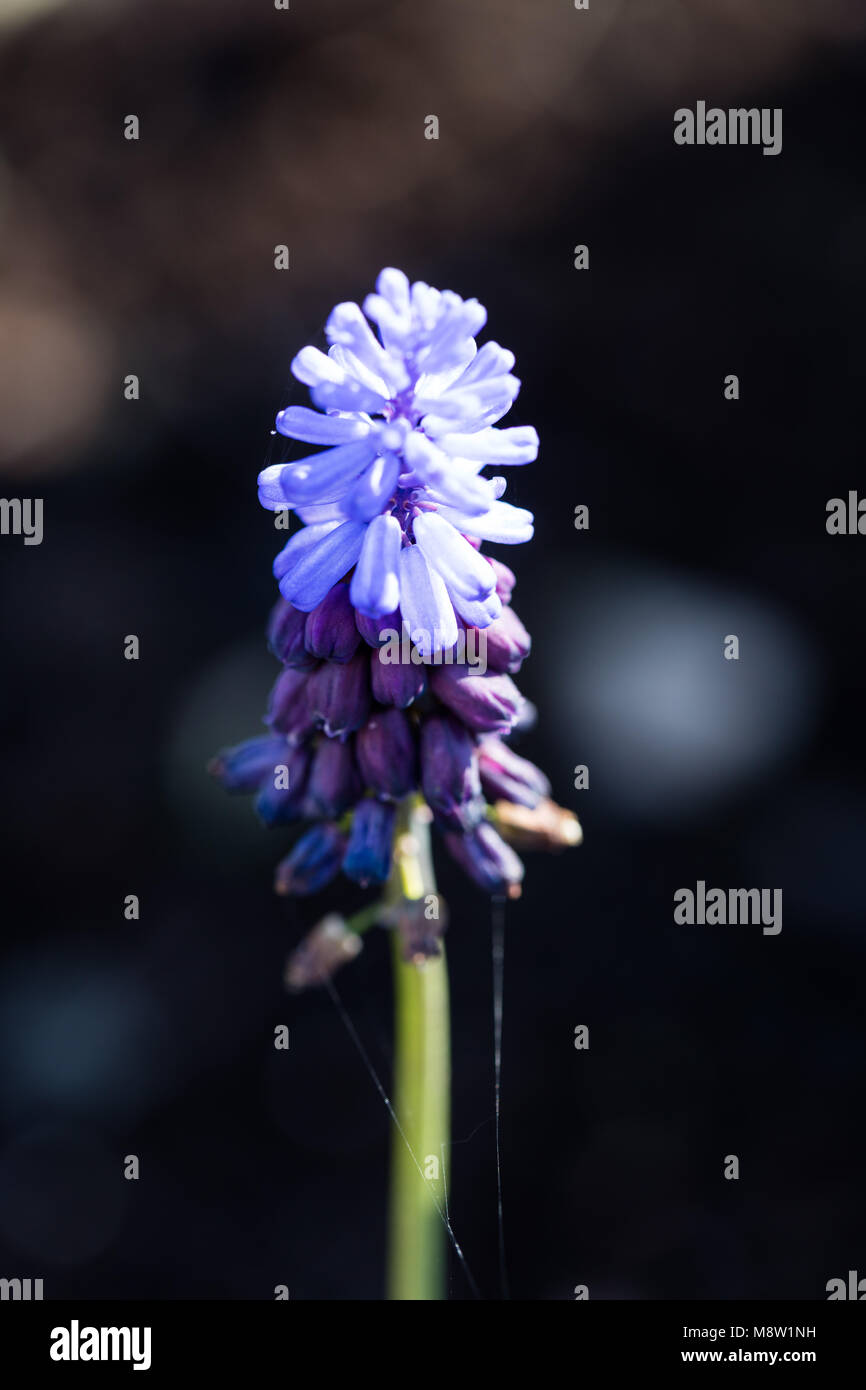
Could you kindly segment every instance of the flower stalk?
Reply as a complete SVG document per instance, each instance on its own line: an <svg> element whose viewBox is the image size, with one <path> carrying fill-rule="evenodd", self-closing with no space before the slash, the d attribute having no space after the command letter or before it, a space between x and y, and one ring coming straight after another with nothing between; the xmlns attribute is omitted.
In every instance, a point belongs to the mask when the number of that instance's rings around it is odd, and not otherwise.
<svg viewBox="0 0 866 1390"><path fill-rule="evenodd" d="M533 426L499 426L519 394L514 355L494 341L475 342L488 317L483 305L386 267L362 304L338 303L326 323L327 353L308 345L294 359L291 372L310 391L314 408L291 404L275 420L279 434L317 451L266 467L259 476L259 501L274 513L296 512L301 522L273 563L281 597L268 622L268 646L283 668L270 692L265 735L221 751L209 767L227 791L256 795L256 813L269 828L300 824L300 833L276 869L275 890L284 896L316 896L341 873L352 885L384 895L351 915L328 912L290 953L284 980L292 991L322 985L360 953L365 932L378 924L392 932L395 989L393 1138L387 1291L391 1300L444 1299L448 1237L463 1260L447 1218L447 1162L450 1122L450 1053L448 979L441 941L447 913L435 885L430 839L431 822L460 868L492 899L520 897L524 868L515 848L557 850L579 844L583 833L573 813L552 803L547 777L506 743L511 734L531 725L534 714L512 679L531 649L530 636L510 605L516 577L504 563L482 552L483 541L518 546L533 536L533 514L502 500L506 479L483 471L531 464L539 450Z"/></svg>
<svg viewBox="0 0 866 1390"><path fill-rule="evenodd" d="M392 1145L387 1284L389 1301L434 1301L444 1299L447 1267L446 1230L442 1217L446 1207L446 1160L450 1131L450 1028L447 968L444 953L431 958L418 954L407 959L403 933L392 931L394 974L394 1103L400 1129L394 1128ZM393 909L398 912L401 904L427 902L438 909L430 846L430 812L421 798L413 795L401 805L395 832L393 870L386 894Z"/></svg>

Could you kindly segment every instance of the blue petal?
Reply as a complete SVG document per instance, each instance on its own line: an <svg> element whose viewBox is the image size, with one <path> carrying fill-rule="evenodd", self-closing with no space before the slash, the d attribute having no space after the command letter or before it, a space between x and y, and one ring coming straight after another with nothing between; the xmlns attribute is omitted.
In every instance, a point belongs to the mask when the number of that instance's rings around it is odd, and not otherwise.
<svg viewBox="0 0 866 1390"><path fill-rule="evenodd" d="M410 285L407 277L403 271L393 267L386 267L379 273L376 286L378 293L397 314L408 314L410 307Z"/></svg>
<svg viewBox="0 0 866 1390"><path fill-rule="evenodd" d="M387 403L386 399L382 394L373 391L358 381L347 377L343 383L325 382L318 386L311 388L311 395L316 405L323 410L336 410L354 412L360 411L377 414L383 411Z"/></svg>
<svg viewBox="0 0 866 1390"><path fill-rule="evenodd" d="M454 590L449 589L455 610L468 626L484 629L499 618L502 612L502 603L495 591L484 599L475 601L468 600Z"/></svg>
<svg viewBox="0 0 866 1390"><path fill-rule="evenodd" d="M494 501L491 485L487 479L479 477L471 465L461 465L440 450L422 434L415 432L407 438L404 448L405 458L421 481L444 501L462 511L482 513L486 512Z"/></svg>
<svg viewBox="0 0 866 1390"><path fill-rule="evenodd" d="M486 310L477 300L461 301L458 296L449 297L446 291L446 308L431 336L429 346L423 357L423 369L425 373L438 373L465 364L468 358L474 358L474 338L484 325L487 317Z"/></svg>
<svg viewBox="0 0 866 1390"><path fill-rule="evenodd" d="M453 607L442 577L431 568L418 545L411 545L401 550L399 567L400 587L400 609L411 639L425 660L429 660L436 652L449 649L457 643L458 630Z"/></svg>
<svg viewBox="0 0 866 1390"><path fill-rule="evenodd" d="M351 302L337 304L332 311L327 323L325 332L329 342L344 349L374 377L382 381L393 395L409 385L409 377L400 357L388 354L373 333L359 306Z"/></svg>
<svg viewBox="0 0 866 1390"><path fill-rule="evenodd" d="M301 611L309 612L321 602L332 587L356 562L362 546L365 528L361 523L346 522L328 532L317 544L308 545L287 556L292 542L283 551L283 574L279 586L283 597ZM302 532L292 539L297 542L303 536Z"/></svg>
<svg viewBox="0 0 866 1390"><path fill-rule="evenodd" d="M497 407L502 399L508 399L510 405L518 394L520 387L520 380L511 374L480 379L469 384L458 383L449 388L438 398L416 397L415 404L418 411L423 415L429 412L437 416L456 420L469 419Z"/></svg>
<svg viewBox="0 0 866 1390"><path fill-rule="evenodd" d="M496 579L492 567L447 520L434 513L425 513L415 518L414 525L415 538L430 565L441 575L450 592L458 594L468 601L482 600L495 591Z"/></svg>
<svg viewBox="0 0 866 1390"><path fill-rule="evenodd" d="M482 349L468 367L452 384L439 394L416 395L415 404L423 416L423 426L426 433L437 438L445 433L458 432L473 433L495 422L508 412L520 389L520 381L508 372L484 372L480 375L470 375L485 349ZM497 347L500 360L513 363L513 355Z"/></svg>
<svg viewBox="0 0 866 1390"><path fill-rule="evenodd" d="M488 541L509 544L518 544L530 540L533 534L533 514L527 510L496 500L484 515L468 515L448 506L440 508L439 514L461 532Z"/></svg>
<svg viewBox="0 0 866 1390"><path fill-rule="evenodd" d="M276 429L284 436L307 443L327 445L337 445L351 442L365 436L372 427L369 421L361 417L329 416L303 406L292 406L280 412L276 418Z"/></svg>
<svg viewBox="0 0 866 1390"><path fill-rule="evenodd" d="M380 274L377 281L377 293L366 296L363 307L364 311L378 326L386 348L399 349L407 340L412 328L409 282L404 273L394 268L385 268Z"/></svg>
<svg viewBox="0 0 866 1390"><path fill-rule="evenodd" d="M402 541L401 525L393 515L379 515L368 526L358 562L350 585L350 598L354 607L366 617L377 619L393 613L398 606L400 594L398 567Z"/></svg>
<svg viewBox="0 0 866 1390"><path fill-rule="evenodd" d="M412 282L410 293L410 300L413 325L417 332L426 336L430 334L438 321L442 310L442 292L423 281Z"/></svg>
<svg viewBox="0 0 866 1390"><path fill-rule="evenodd" d="M280 480L285 464L276 464L266 468L258 475L258 498L261 505L265 508L272 511L282 511L287 509L288 504L283 494Z"/></svg>
<svg viewBox="0 0 866 1390"><path fill-rule="evenodd" d="M537 431L531 425L501 429L487 427L472 433L457 433L445 434L438 439L439 446L449 454L464 459L479 461L483 465L522 465L534 461L538 453L539 443Z"/></svg>
<svg viewBox="0 0 866 1390"><path fill-rule="evenodd" d="M375 459L353 486L350 493L343 501L343 508L347 516L355 520L366 521L383 512L395 489L400 471L400 460L394 455L388 454Z"/></svg>
<svg viewBox="0 0 866 1390"><path fill-rule="evenodd" d="M367 438L330 449L283 466L279 481L286 503L293 505L336 500L346 492L353 481L376 455L376 445Z"/></svg>
<svg viewBox="0 0 866 1390"><path fill-rule="evenodd" d="M515 365L515 355L494 341L488 341L479 350L476 356L468 365L455 385L462 386L490 377L497 377L510 373Z"/></svg>
<svg viewBox="0 0 866 1390"><path fill-rule="evenodd" d="M306 524L330 521L343 521L347 519L339 501L316 503L296 508L296 512L299 518Z"/></svg>
<svg viewBox="0 0 866 1390"><path fill-rule="evenodd" d="M330 347L328 356L344 369L348 381L355 382L378 398L383 400L389 397L392 393L387 382L383 376L373 371L349 349L336 343Z"/></svg>
<svg viewBox="0 0 866 1390"><path fill-rule="evenodd" d="M319 386L324 383L343 384L347 378L343 368L328 355L311 346L306 346L298 353L291 364L292 374L301 382L311 388Z"/></svg>
<svg viewBox="0 0 866 1390"><path fill-rule="evenodd" d="M317 524L305 526L291 537L273 562L273 574L279 580L292 569L302 555L336 528L338 522L325 522Z"/></svg>
<svg viewBox="0 0 866 1390"><path fill-rule="evenodd" d="M351 376L336 358L308 345L293 360L291 370L297 379L309 386L314 401L322 410L368 411L381 412L386 402L383 396Z"/></svg>

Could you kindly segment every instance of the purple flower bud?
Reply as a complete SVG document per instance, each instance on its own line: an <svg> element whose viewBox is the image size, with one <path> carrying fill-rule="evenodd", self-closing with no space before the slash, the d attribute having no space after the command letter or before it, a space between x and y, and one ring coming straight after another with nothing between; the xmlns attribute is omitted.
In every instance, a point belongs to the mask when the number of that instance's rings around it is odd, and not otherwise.
<svg viewBox="0 0 866 1390"><path fill-rule="evenodd" d="M308 747L287 747L283 762L275 766L270 776L263 784L254 807L262 821L269 826L287 824L300 817L310 755Z"/></svg>
<svg viewBox="0 0 866 1390"><path fill-rule="evenodd" d="M477 825L483 813L479 772L474 740L464 726L449 715L426 718L421 724L421 784L425 799L441 825L453 830L467 831Z"/></svg>
<svg viewBox="0 0 866 1390"><path fill-rule="evenodd" d="M308 615L295 608L284 599L280 599L271 612L267 629L268 647L275 657L288 667L311 667L315 664L314 659L307 651L304 639L305 627Z"/></svg>
<svg viewBox="0 0 866 1390"><path fill-rule="evenodd" d="M517 673L531 648L531 640L530 636L512 608L504 607L499 618L483 630L484 636L479 640L483 644L481 649L486 651L487 668L497 673L505 672Z"/></svg>
<svg viewBox="0 0 866 1390"><path fill-rule="evenodd" d="M454 858L484 891L492 895L520 896L518 885L522 882L524 870L521 860L486 820L466 836L448 832L444 837L446 845Z"/></svg>
<svg viewBox="0 0 866 1390"><path fill-rule="evenodd" d="M487 555L487 559L493 569L496 577L496 592L504 606L510 603L513 590L516 584L516 578L512 570L502 562Z"/></svg>
<svg viewBox="0 0 866 1390"><path fill-rule="evenodd" d="M478 751L481 780L485 793L491 801L500 798L534 809L543 798L550 796L550 785L546 777L534 764L519 756L498 739L490 738L482 741Z"/></svg>
<svg viewBox="0 0 866 1390"><path fill-rule="evenodd" d="M370 687L368 654L361 648L348 663L323 662L309 678L308 689L309 710L314 721L322 725L328 738L339 737L355 731L366 721L370 706Z"/></svg>
<svg viewBox="0 0 866 1390"><path fill-rule="evenodd" d="M280 862L276 869L275 889L279 894L306 895L318 892L334 878L339 870L346 846L346 838L333 823L318 824L301 836L288 856Z"/></svg>
<svg viewBox="0 0 866 1390"><path fill-rule="evenodd" d="M396 632L400 634L402 630L402 620L399 609L391 614L380 618L370 618L357 611L355 615L356 626L361 636L370 647L379 648L387 639L380 635L387 632Z"/></svg>
<svg viewBox="0 0 866 1390"><path fill-rule="evenodd" d="M305 641L307 651L314 657L340 663L349 661L359 645L360 635L355 623L355 614L350 601L348 584L341 582L334 585L322 601L306 616Z"/></svg>
<svg viewBox="0 0 866 1390"><path fill-rule="evenodd" d="M285 972L285 983L290 990L298 990L323 983L345 964L359 954L363 945L361 937L349 928L338 914L329 914L317 924L301 942L289 958Z"/></svg>
<svg viewBox="0 0 866 1390"><path fill-rule="evenodd" d="M224 789L232 793L250 793L258 790L264 779L273 778L275 766L286 762L289 748L285 738L266 735L248 740L234 747L221 750L208 765L208 770L220 783Z"/></svg>
<svg viewBox="0 0 866 1390"><path fill-rule="evenodd" d="M364 783L378 795L389 800L400 800L416 786L416 754L414 737L408 718L397 708L375 711L356 736L357 759Z"/></svg>
<svg viewBox="0 0 866 1390"><path fill-rule="evenodd" d="M278 678L271 692L266 723L271 727L286 735L290 743L300 743L315 726L308 699L308 683L313 677L306 671L286 668Z"/></svg>
<svg viewBox="0 0 866 1390"><path fill-rule="evenodd" d="M313 817L339 817L357 801L363 791L358 774L351 740L346 740L322 738L314 755L308 780L304 805L305 813Z"/></svg>
<svg viewBox="0 0 866 1390"><path fill-rule="evenodd" d="M390 871L392 841L396 809L392 804L368 798L361 801L355 810L347 849L342 865L343 872L350 878L365 886L373 882L386 882Z"/></svg>
<svg viewBox="0 0 866 1390"><path fill-rule="evenodd" d="M455 665L444 665L432 669L431 687L434 694L471 729L480 732L508 733L512 728L519 716L525 701L509 676L502 674L475 674L470 667Z"/></svg>
<svg viewBox="0 0 866 1390"><path fill-rule="evenodd" d="M373 698L381 704L393 706L399 709L405 709L424 693L427 683L425 667L422 663L404 662L382 662L380 651L371 654L371 677Z"/></svg>

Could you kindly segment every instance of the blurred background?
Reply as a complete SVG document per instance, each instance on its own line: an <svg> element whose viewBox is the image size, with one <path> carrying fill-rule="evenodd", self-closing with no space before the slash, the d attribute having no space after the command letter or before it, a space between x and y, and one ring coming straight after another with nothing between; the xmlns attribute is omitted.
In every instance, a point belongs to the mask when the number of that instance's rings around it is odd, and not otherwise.
<svg viewBox="0 0 866 1390"><path fill-rule="evenodd" d="M44 543L0 537L0 711L4 792L0 1006L0 1275L44 1277L46 1297L270 1299L278 1282L302 1300L382 1297L388 1116L327 994L285 995L284 957L325 908L353 908L349 885L294 905L273 897L270 877L287 844L205 776L210 754L257 731L274 670L262 639L279 539L254 495L278 407L307 400L287 368L339 300L362 298L384 264L486 303L489 335L515 351L524 388L508 423L536 423L543 442L538 465L511 473L508 498L536 511L536 541L502 556L518 570L515 606L536 640L519 682L540 716L521 744L584 822L584 847L552 860L530 855L524 898L507 909L502 1139L506 1245L513 1297L568 1300L581 1282L594 1298L824 1298L826 1282L865 1261L862 1108L866 798L863 751L866 539L826 535L826 501L862 484L866 199L862 163L866 13L856 0L632 0L575 10L570 0L291 0L291 10L219 0L0 0L0 494L44 499ZM454 1004L453 1227L486 1298L498 1298L489 903L441 859ZM674 146L673 111L697 102L784 109L783 152ZM701 879L709 885L783 888L784 928L674 926L672 893ZM389 943L379 932L337 985L384 1083L389 1084ZM126 894L141 895L141 921L123 920ZM276 1023L291 1028L290 1052L272 1048ZM122 1180L125 1155L140 1156L140 1181ZM740 1156L740 1181L723 1180L724 1155ZM740 375L741 400L723 400L726 374ZM722 659L725 635L740 636L740 661ZM125 635L140 636L141 660L123 660ZM274 245L290 246L291 270L274 270ZM590 767L590 790L574 791L574 765ZM589 246L590 271L573 269L576 244ZM589 1025L590 1051L574 1051L576 1025ZM590 507L590 530L573 529L576 505ZM123 399L129 373L141 378L140 400ZM439 116L440 140L424 140L426 115ZM128 114L141 121L137 143L122 135ZM451 1296L470 1296L456 1267Z"/></svg>

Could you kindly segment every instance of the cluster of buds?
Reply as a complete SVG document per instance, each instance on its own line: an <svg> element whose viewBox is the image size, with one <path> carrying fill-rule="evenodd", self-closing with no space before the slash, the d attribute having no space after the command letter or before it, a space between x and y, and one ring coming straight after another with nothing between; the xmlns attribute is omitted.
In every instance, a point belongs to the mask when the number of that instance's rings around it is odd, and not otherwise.
<svg viewBox="0 0 866 1390"><path fill-rule="evenodd" d="M334 586L316 608L305 614L280 599L268 623L268 645L283 667L272 689L266 721L270 732L217 754L209 768L227 791L254 795L259 818L271 828L299 824L301 832L290 853L276 866L275 889L280 894L311 895L326 887L340 872L361 886L385 883L391 872L398 805L419 793L450 854L487 894L519 897L524 867L514 847L557 849L580 842L577 818L551 801L545 774L509 746L507 736L531 722L533 712L512 679L530 649L530 638L510 604L514 575L504 564L492 559L503 614L485 630L468 630L465 648L475 660L424 660L414 644L407 645L399 613L377 625L353 611L345 581ZM353 956L353 943L327 918L293 958L289 975L296 986L313 981ZM399 925L417 954L433 954L442 923L425 937L423 915L406 907ZM395 633L406 660L393 660Z"/></svg>
<svg viewBox="0 0 866 1390"><path fill-rule="evenodd" d="M377 624L353 611L346 582L337 583L315 609L305 614L281 599L271 615L267 640L284 667L272 690L266 720L270 733L219 753L210 769L228 791L256 795L256 811L268 827L313 821L276 869L276 891L285 894L315 894L341 872L362 886L385 882L390 874L396 805L413 792L420 791L451 854L486 893L517 896L524 866L507 841L511 836L508 818L494 808L512 802L528 814L523 843L531 844L532 815L539 815L539 842L554 847L545 815L550 789L544 774L505 743L506 736L527 723L532 712L511 678L530 650L529 635L509 604L515 577L502 563L491 559L503 607L501 616L485 630L468 630L466 649L487 661L422 660L417 647L408 643L408 660L393 660L395 635L402 653L407 647L399 613ZM559 812L564 819L559 844L575 843L570 813Z"/></svg>

